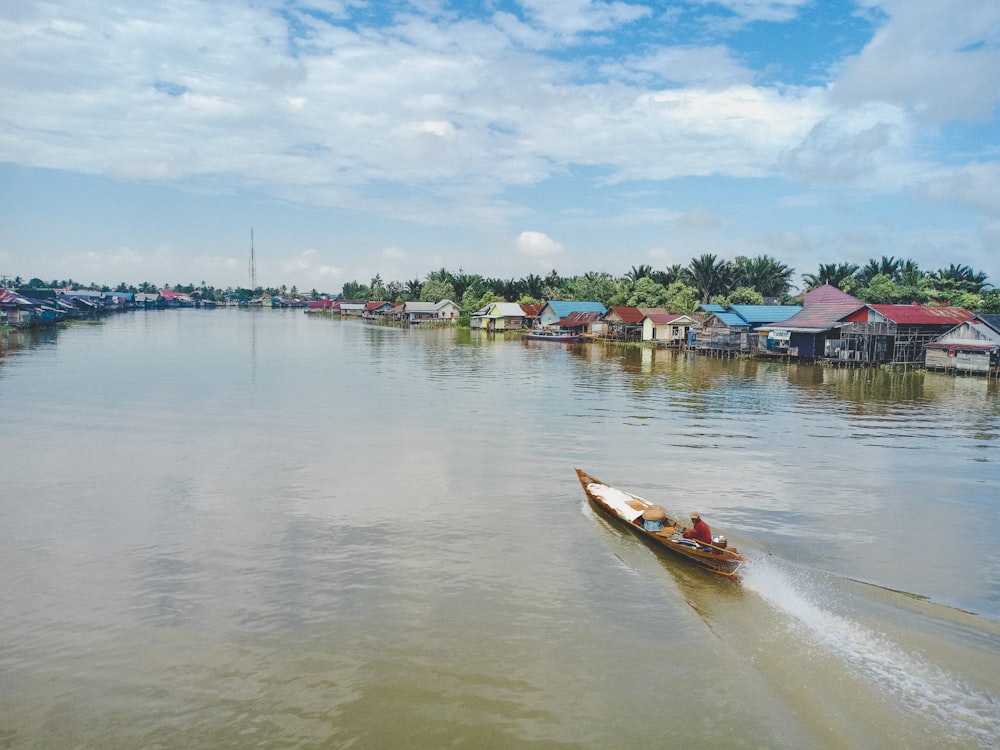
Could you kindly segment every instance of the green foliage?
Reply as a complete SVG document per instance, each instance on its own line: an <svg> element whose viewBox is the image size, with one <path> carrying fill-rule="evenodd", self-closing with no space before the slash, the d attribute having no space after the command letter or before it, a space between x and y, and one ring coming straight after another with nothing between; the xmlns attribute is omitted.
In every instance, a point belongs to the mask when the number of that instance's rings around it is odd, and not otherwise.
<svg viewBox="0 0 1000 750"><path fill-rule="evenodd" d="M368 299L369 291L368 287L361 284L356 281L344 282L341 294L341 299L350 300L355 300Z"/></svg>
<svg viewBox="0 0 1000 750"><path fill-rule="evenodd" d="M732 266L727 262L718 258L713 254L705 254L692 260L687 268L690 284L697 289L701 300L705 302L720 294L724 294L730 289L732 274Z"/></svg>
<svg viewBox="0 0 1000 750"><path fill-rule="evenodd" d="M501 302L505 300L499 295L495 294L492 290L486 289L481 294L477 294L475 289L468 289L460 302L461 307L469 313L475 312L494 302Z"/></svg>
<svg viewBox="0 0 1000 750"><path fill-rule="evenodd" d="M760 305L764 304L764 295L756 289L746 286L739 286L727 295L721 295L713 298L712 303L727 306L739 304L752 305Z"/></svg>
<svg viewBox="0 0 1000 750"><path fill-rule="evenodd" d="M414 301L419 300L422 289L422 283L417 279L409 280L405 285L406 290L405 293L409 301Z"/></svg>
<svg viewBox="0 0 1000 750"><path fill-rule="evenodd" d="M582 301L598 301L608 307L618 290L615 279L609 274L602 272L589 272L581 276L576 276L563 281L560 291L561 295L559 299Z"/></svg>
<svg viewBox="0 0 1000 750"><path fill-rule="evenodd" d="M764 297L778 298L787 293L791 287L790 279L794 271L786 265L767 255L762 255L755 258L740 256L735 259L731 267L731 286L736 287L742 287L756 290Z"/></svg>
<svg viewBox="0 0 1000 750"><path fill-rule="evenodd" d="M425 282L421 291L420 301L436 303L446 299L450 299L454 301L455 296L455 290L451 282L436 277Z"/></svg>
<svg viewBox="0 0 1000 750"><path fill-rule="evenodd" d="M374 301L390 301L392 298L383 281L380 274L376 274L370 281L367 299Z"/></svg>
<svg viewBox="0 0 1000 750"><path fill-rule="evenodd" d="M385 285L386 296L383 300L397 303L404 300L403 299L405 292L403 285L397 281L392 281Z"/></svg>
<svg viewBox="0 0 1000 750"><path fill-rule="evenodd" d="M996 314L1000 314L1000 289L992 289L982 293L979 304L976 309L977 312Z"/></svg>
<svg viewBox="0 0 1000 750"><path fill-rule="evenodd" d="M545 280L539 276L534 274L530 274L521 279L521 289L522 297L532 298L538 300L544 299Z"/></svg>
<svg viewBox="0 0 1000 750"><path fill-rule="evenodd" d="M854 294L864 302L872 304L891 304L898 303L902 297L901 289L888 274L877 274L872 276L867 285L860 288Z"/></svg>
<svg viewBox="0 0 1000 750"><path fill-rule="evenodd" d="M946 269L940 269L932 274L935 287L941 290L950 289L958 289L976 294L984 290L985 286L990 286L987 282L987 274L980 272L976 272L969 266L952 264Z"/></svg>
<svg viewBox="0 0 1000 750"><path fill-rule="evenodd" d="M687 284L691 281L689 272L680 264L675 264L662 271L653 271L650 275L651 278L665 287L668 287L675 282L683 282Z"/></svg>
<svg viewBox="0 0 1000 750"><path fill-rule="evenodd" d="M639 277L632 286L631 293L626 302L626 306L637 307L665 307L669 296L667 288L648 277L649 276Z"/></svg>
<svg viewBox="0 0 1000 750"><path fill-rule="evenodd" d="M663 306L669 313L690 315L695 311L699 303L697 290L681 281L673 281L667 288L665 300Z"/></svg>
<svg viewBox="0 0 1000 750"><path fill-rule="evenodd" d="M858 265L850 263L844 263L820 264L817 274L803 274L802 279L805 286L805 292L828 284L850 293L846 285L854 286L854 275L859 269Z"/></svg>
<svg viewBox="0 0 1000 750"><path fill-rule="evenodd" d="M893 257L882 256L881 260L870 259L868 263L859 270L856 275L860 287L870 286L876 276L885 276L891 281L895 281L900 270L903 264L903 260L898 260Z"/></svg>
<svg viewBox="0 0 1000 750"><path fill-rule="evenodd" d="M650 278L653 271L652 266L641 264L638 266L633 266L626 275L627 279L634 283L644 278Z"/></svg>

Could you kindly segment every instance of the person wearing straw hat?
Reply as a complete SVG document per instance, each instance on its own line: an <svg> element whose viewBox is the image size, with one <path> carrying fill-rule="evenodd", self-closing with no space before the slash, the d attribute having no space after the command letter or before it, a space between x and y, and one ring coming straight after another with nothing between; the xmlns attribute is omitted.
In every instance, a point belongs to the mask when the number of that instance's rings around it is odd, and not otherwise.
<svg viewBox="0 0 1000 750"><path fill-rule="evenodd" d="M698 512L693 512L689 515L692 521L692 528L683 532L683 538L692 539L705 544L712 544L712 537L710 528L707 523L702 520Z"/></svg>

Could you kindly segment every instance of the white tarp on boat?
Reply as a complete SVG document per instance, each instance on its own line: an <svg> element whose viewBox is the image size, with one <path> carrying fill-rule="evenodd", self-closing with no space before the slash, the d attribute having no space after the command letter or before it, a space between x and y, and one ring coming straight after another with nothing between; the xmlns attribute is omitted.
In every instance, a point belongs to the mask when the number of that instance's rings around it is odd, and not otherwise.
<svg viewBox="0 0 1000 750"><path fill-rule="evenodd" d="M629 494L603 484L591 483L586 488L591 492L612 508L623 518L631 522L642 515L643 509L636 510L628 504L630 500L635 500L635 498Z"/></svg>

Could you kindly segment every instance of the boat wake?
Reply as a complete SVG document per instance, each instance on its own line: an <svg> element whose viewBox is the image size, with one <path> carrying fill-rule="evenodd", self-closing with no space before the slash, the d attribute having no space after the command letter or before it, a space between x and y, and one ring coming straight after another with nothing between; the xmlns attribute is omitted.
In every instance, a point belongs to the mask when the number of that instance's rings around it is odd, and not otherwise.
<svg viewBox="0 0 1000 750"><path fill-rule="evenodd" d="M926 716L931 716L950 729L975 736L984 747L992 747L1000 733L1000 708L994 696L965 684L947 671L896 645L883 635L824 607L808 589L808 579L798 580L769 559L756 561L743 570L744 588L761 596L771 607L792 618L783 618L796 632L842 659L860 674L895 694L903 705Z"/></svg>

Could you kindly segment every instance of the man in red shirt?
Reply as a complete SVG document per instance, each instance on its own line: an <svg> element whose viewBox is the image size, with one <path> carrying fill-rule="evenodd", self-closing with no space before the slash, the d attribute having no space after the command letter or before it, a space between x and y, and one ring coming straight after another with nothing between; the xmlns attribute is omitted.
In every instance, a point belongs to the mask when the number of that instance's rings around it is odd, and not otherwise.
<svg viewBox="0 0 1000 750"><path fill-rule="evenodd" d="M691 529L683 533L684 538L692 539L707 544L712 544L712 537L710 527L702 520L698 512L692 512L690 516L693 524Z"/></svg>

